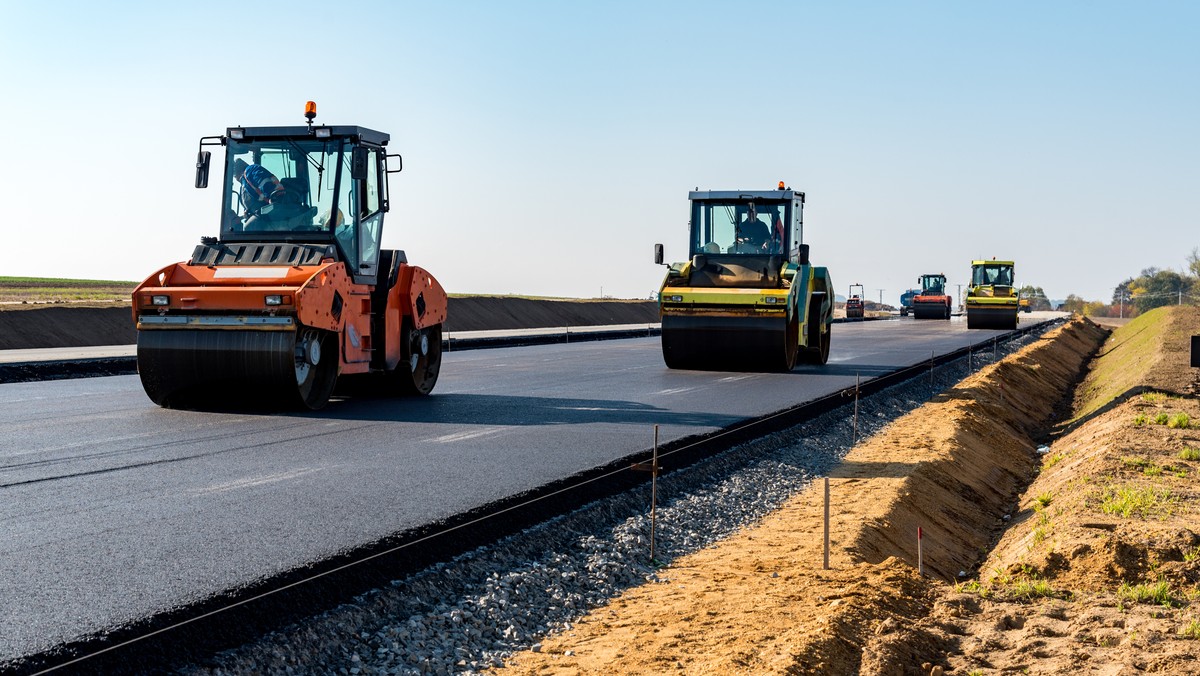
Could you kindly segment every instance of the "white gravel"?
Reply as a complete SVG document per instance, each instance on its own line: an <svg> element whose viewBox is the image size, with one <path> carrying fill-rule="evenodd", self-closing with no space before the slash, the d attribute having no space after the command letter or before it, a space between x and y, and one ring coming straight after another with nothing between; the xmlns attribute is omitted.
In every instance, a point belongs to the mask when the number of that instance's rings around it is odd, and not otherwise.
<svg viewBox="0 0 1200 676"><path fill-rule="evenodd" d="M366 594L341 607L184 670L188 674L293 673L363 674L471 674L502 664L513 652L540 648L540 639L553 632L568 631L579 616L634 585L657 581L656 569L680 556L698 550L758 520L832 468L851 447L852 398L844 406L808 422L737 447L685 469L660 477L656 532L656 566L649 559L649 485L595 503ZM859 438L865 438L967 375L967 359L935 368L934 383L922 376L859 401ZM999 358L1032 340L1027 335L1000 346ZM972 359L975 369L993 361L990 348Z"/></svg>

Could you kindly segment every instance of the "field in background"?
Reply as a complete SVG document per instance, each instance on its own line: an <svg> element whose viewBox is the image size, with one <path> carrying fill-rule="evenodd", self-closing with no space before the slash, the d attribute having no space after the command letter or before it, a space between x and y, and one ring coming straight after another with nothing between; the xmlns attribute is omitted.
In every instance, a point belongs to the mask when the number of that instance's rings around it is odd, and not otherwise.
<svg viewBox="0 0 1200 676"><path fill-rule="evenodd" d="M132 292L138 283L130 281L84 280L25 277L0 277L0 303L31 304L95 302L128 302Z"/></svg>

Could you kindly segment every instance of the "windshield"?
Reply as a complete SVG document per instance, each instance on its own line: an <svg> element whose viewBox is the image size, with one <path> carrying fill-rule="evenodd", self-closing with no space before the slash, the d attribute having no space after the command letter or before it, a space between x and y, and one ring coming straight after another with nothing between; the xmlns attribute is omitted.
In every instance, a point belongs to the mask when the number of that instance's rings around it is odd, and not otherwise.
<svg viewBox="0 0 1200 676"><path fill-rule="evenodd" d="M1009 265L985 265L974 267L972 275L972 286L987 285L992 285L1011 286L1013 283L1013 266Z"/></svg>
<svg viewBox="0 0 1200 676"><path fill-rule="evenodd" d="M692 203L690 255L703 254L780 254L786 252L789 241L788 230L784 225L790 221L790 201L742 200L718 201L696 201Z"/></svg>
<svg viewBox="0 0 1200 676"><path fill-rule="evenodd" d="M944 285L944 277L940 276L926 276L922 278L922 289L924 293L935 294L942 294Z"/></svg>
<svg viewBox="0 0 1200 676"><path fill-rule="evenodd" d="M342 140L307 140L273 139L268 141L244 142L229 140L226 156L226 189L222 227L222 235L259 232L311 233L326 232L350 211L345 200L337 200L337 171L342 154ZM340 218L330 218L334 213Z"/></svg>

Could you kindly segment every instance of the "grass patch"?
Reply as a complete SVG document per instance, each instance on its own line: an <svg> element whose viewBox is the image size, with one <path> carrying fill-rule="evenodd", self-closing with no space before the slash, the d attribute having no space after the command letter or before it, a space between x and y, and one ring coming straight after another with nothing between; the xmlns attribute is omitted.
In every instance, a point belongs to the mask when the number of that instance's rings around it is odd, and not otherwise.
<svg viewBox="0 0 1200 676"><path fill-rule="evenodd" d="M1173 308L1161 307L1142 314L1112 332L1100 349L1097 360L1079 390L1081 396L1080 405L1074 420L1083 418L1120 397L1131 389L1144 387L1149 374L1159 361L1157 357L1171 322ZM1141 396L1154 395L1152 391Z"/></svg>
<svg viewBox="0 0 1200 676"><path fill-rule="evenodd" d="M1163 412L1156 415L1153 419L1153 423L1157 425L1164 425L1168 424L1169 418L1167 413Z"/></svg>
<svg viewBox="0 0 1200 676"><path fill-rule="evenodd" d="M1171 416L1167 424L1168 428L1175 429L1187 429L1190 425L1190 418L1187 413L1179 413L1174 416Z"/></svg>
<svg viewBox="0 0 1200 676"><path fill-rule="evenodd" d="M1035 504L1040 506L1042 508L1048 507L1051 503L1053 498L1051 492L1045 492L1038 495L1035 499Z"/></svg>
<svg viewBox="0 0 1200 676"><path fill-rule="evenodd" d="M1147 476L1154 477L1162 475L1163 471L1162 467L1157 465L1151 464L1142 470L1143 474Z"/></svg>
<svg viewBox="0 0 1200 676"><path fill-rule="evenodd" d="M1054 455L1047 458L1044 463L1044 469L1049 469L1061 462L1065 457L1065 453L1059 453Z"/></svg>
<svg viewBox="0 0 1200 676"><path fill-rule="evenodd" d="M1184 562L1193 562L1200 558L1200 547L1190 547L1181 551Z"/></svg>
<svg viewBox="0 0 1200 676"><path fill-rule="evenodd" d="M1139 457L1129 456L1125 456L1120 459L1122 463L1126 468L1138 470L1143 470L1152 464L1148 459Z"/></svg>
<svg viewBox="0 0 1200 676"><path fill-rule="evenodd" d="M1035 546L1041 544L1047 538L1048 534L1046 528L1039 526L1033 530L1033 543Z"/></svg>
<svg viewBox="0 0 1200 676"><path fill-rule="evenodd" d="M1178 636L1181 638L1193 639L1200 639L1200 620L1193 619L1182 625L1178 632Z"/></svg>
<svg viewBox="0 0 1200 676"><path fill-rule="evenodd" d="M1142 427L1148 425L1148 416L1144 414L1139 414L1134 417L1133 421L1134 427Z"/></svg>
<svg viewBox="0 0 1200 676"><path fill-rule="evenodd" d="M1144 487L1129 484L1122 486L1108 486L1103 489L1100 508L1103 513L1121 516L1125 518L1136 517L1146 519L1152 516L1165 517L1173 514L1179 502L1179 497L1171 494L1169 490L1155 487Z"/></svg>
<svg viewBox="0 0 1200 676"><path fill-rule="evenodd" d="M1179 452L1178 456L1181 460L1190 461L1195 461L1200 460L1200 449L1186 447Z"/></svg>
<svg viewBox="0 0 1200 676"><path fill-rule="evenodd" d="M976 580L971 580L964 582L954 584L955 591L959 593L968 593L975 594L985 599L990 597L992 593L990 589L986 587Z"/></svg>
<svg viewBox="0 0 1200 676"><path fill-rule="evenodd" d="M1148 392L1141 395L1141 399L1147 403L1156 404L1163 404L1168 398L1166 394L1159 392Z"/></svg>
<svg viewBox="0 0 1200 676"><path fill-rule="evenodd" d="M1134 603L1141 603L1159 605L1166 607L1172 607L1178 603L1175 592L1171 588L1167 581L1161 581L1151 584L1145 584L1131 585L1124 582L1117 591L1117 598Z"/></svg>
<svg viewBox="0 0 1200 676"><path fill-rule="evenodd" d="M1033 580L1023 580L1015 583L1008 587L1007 592L1007 596L1013 599L1029 601L1038 598L1056 598L1061 596L1061 593L1054 589L1047 581L1043 580L1031 579Z"/></svg>
<svg viewBox="0 0 1200 676"><path fill-rule="evenodd" d="M92 301L129 301L132 292L138 283L130 281L65 279L30 277L0 277L0 301L12 303L42 303Z"/></svg>

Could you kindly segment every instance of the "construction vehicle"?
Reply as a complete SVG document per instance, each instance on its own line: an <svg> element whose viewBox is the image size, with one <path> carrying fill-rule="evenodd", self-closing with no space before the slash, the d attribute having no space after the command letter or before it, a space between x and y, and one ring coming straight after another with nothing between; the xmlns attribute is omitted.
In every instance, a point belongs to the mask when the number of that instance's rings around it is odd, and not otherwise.
<svg viewBox="0 0 1200 676"><path fill-rule="evenodd" d="M152 274L133 293L133 314L137 329L137 365L144 391L161 407L222 408L245 401L265 405L318 409L327 403L337 384L389 394L429 394L438 378L447 301L443 288L426 270L409 264L403 251L381 249L384 214L389 210L388 175L401 170L401 156L387 153L388 134L361 127L314 125L316 104L307 102L307 126L229 127L222 136L202 137L196 168L196 188L208 186L212 145L225 147L220 237L203 237L188 261L169 265Z"/></svg>
<svg viewBox="0 0 1200 676"><path fill-rule="evenodd" d="M856 318L863 318L865 314L864 287L859 284L854 284L849 287L847 299L845 303L845 314L847 319ZM857 294L854 289L858 289Z"/></svg>
<svg viewBox="0 0 1200 676"><path fill-rule="evenodd" d="M909 289L900 295L900 316L907 316L910 314L912 307L912 299L917 295L921 293L921 289Z"/></svg>
<svg viewBox="0 0 1200 676"><path fill-rule="evenodd" d="M1021 312L1028 313L1032 313L1031 303L1029 298L1020 298L1018 305Z"/></svg>
<svg viewBox="0 0 1200 676"><path fill-rule="evenodd" d="M1014 262L993 260L972 260L972 273L965 304L968 329L990 329L1011 330L1016 328L1018 323L1019 298L1014 282Z"/></svg>
<svg viewBox="0 0 1200 676"><path fill-rule="evenodd" d="M719 370L735 369L791 371L797 363L825 364L829 357L833 305L832 284L827 269L810 264L808 245L802 243L804 193L787 188L781 181L777 190L753 191L690 191L689 260L670 264L659 292L663 357L668 367ZM655 264L663 264L663 245L655 244Z"/></svg>
<svg viewBox="0 0 1200 676"><path fill-rule="evenodd" d="M913 298L913 314L916 319L950 319L951 315L952 301L950 295L946 293L946 276L942 274L925 274L918 278L921 288L920 293Z"/></svg>

